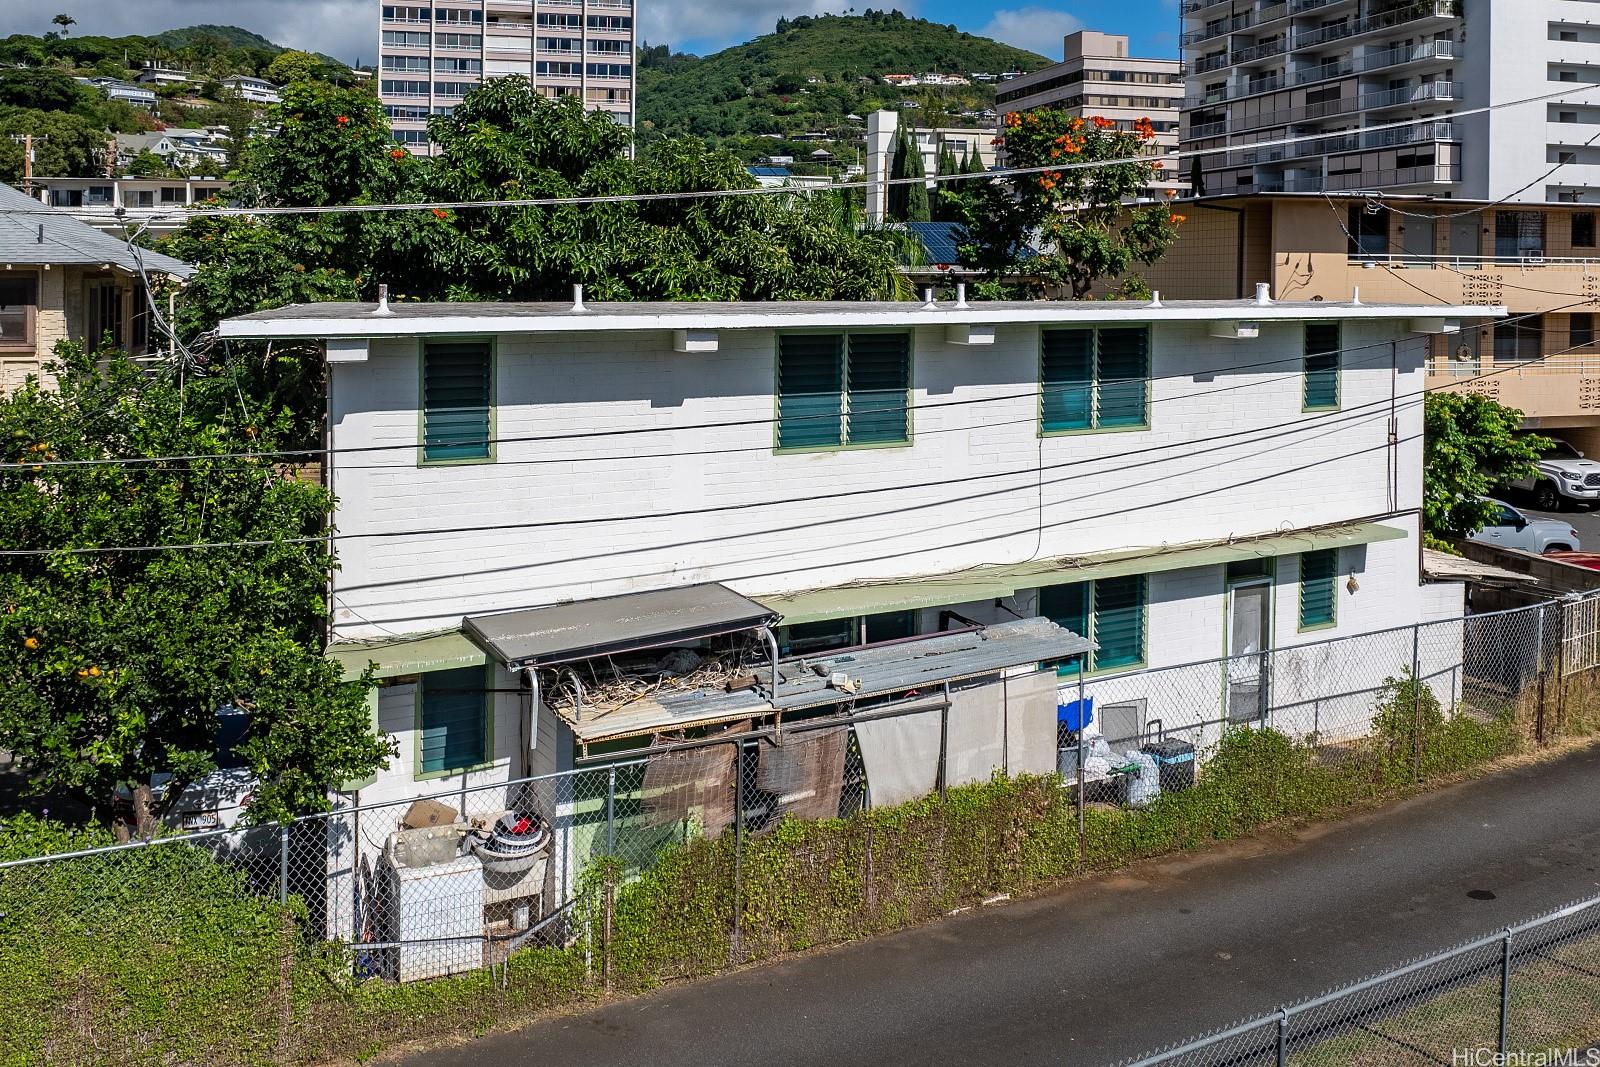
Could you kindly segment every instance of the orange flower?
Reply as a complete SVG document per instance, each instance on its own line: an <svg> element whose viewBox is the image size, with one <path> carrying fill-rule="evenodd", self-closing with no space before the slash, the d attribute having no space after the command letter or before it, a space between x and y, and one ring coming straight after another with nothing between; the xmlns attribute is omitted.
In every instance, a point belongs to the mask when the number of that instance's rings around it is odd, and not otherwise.
<svg viewBox="0 0 1600 1067"><path fill-rule="evenodd" d="M395 148L390 153L391 158L398 160L404 158L407 153L405 149L401 148Z"/></svg>
<svg viewBox="0 0 1600 1067"><path fill-rule="evenodd" d="M442 221L448 219L448 212L442 209L434 208L432 211L433 216L437 219Z"/></svg>
<svg viewBox="0 0 1600 1067"><path fill-rule="evenodd" d="M1179 214L1173 214L1171 217L1172 222L1176 225L1183 225L1187 220L1187 216Z"/></svg>
<svg viewBox="0 0 1600 1067"><path fill-rule="evenodd" d="M1062 154L1062 150L1059 148L1052 148L1049 153L1049 154L1052 159L1059 158Z"/></svg>
<svg viewBox="0 0 1600 1067"><path fill-rule="evenodd" d="M23 641L25 647L29 650L37 650L39 647L39 641L36 637L30 636Z"/></svg>
<svg viewBox="0 0 1600 1067"><path fill-rule="evenodd" d="M1115 126L1115 122L1102 116L1094 116L1092 119L1093 125L1098 129L1102 130L1111 128Z"/></svg>
<svg viewBox="0 0 1600 1067"><path fill-rule="evenodd" d="M350 120L348 116L341 115L336 117L336 123L341 127L349 125Z"/></svg>
<svg viewBox="0 0 1600 1067"><path fill-rule="evenodd" d="M1169 188L1165 190L1165 195L1169 200L1175 198L1176 194L1176 190Z"/></svg>
<svg viewBox="0 0 1600 1067"><path fill-rule="evenodd" d="M1069 128L1075 132L1081 130L1085 124L1081 117L1073 117L1069 123Z"/></svg>

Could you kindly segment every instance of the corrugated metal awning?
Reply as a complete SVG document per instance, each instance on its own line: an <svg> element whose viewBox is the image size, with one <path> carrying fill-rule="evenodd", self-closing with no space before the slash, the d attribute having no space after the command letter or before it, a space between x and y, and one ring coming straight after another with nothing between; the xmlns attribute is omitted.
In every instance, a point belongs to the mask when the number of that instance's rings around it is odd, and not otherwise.
<svg viewBox="0 0 1600 1067"><path fill-rule="evenodd" d="M931 689L947 683L1074 656L1094 648L1092 642L1044 618L1030 618L963 632L945 633L781 661L776 700L766 690L768 679L756 672L761 688L730 692L699 689L663 690L613 710L572 718L569 707L561 710L562 716L582 743L713 724L777 712L806 710L871 697ZM854 694L831 687L830 678L835 671L848 675L856 687Z"/></svg>
<svg viewBox="0 0 1600 1067"><path fill-rule="evenodd" d="M463 620L463 632L513 671L675 644L766 626L777 619L776 612L716 582L655 590L488 615L470 616Z"/></svg>
<svg viewBox="0 0 1600 1067"><path fill-rule="evenodd" d="M1008 597L1021 590L1094 579L1199 567L1401 539L1410 535L1404 530L1374 522L1323 527L1240 539L1223 544L1212 542L1113 551L1006 566L982 567L940 575L787 594L758 596L761 602L782 614L785 623L803 623L890 611L945 606Z"/></svg>

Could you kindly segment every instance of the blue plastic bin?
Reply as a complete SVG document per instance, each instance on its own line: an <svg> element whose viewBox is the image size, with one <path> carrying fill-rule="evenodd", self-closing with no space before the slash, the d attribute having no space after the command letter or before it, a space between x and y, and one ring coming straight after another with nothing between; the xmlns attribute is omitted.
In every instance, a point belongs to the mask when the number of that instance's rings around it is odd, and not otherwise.
<svg viewBox="0 0 1600 1067"><path fill-rule="evenodd" d="M1094 721L1093 710L1094 698L1088 697L1081 700L1074 700L1067 703L1058 704L1058 726L1072 732L1080 731Z"/></svg>

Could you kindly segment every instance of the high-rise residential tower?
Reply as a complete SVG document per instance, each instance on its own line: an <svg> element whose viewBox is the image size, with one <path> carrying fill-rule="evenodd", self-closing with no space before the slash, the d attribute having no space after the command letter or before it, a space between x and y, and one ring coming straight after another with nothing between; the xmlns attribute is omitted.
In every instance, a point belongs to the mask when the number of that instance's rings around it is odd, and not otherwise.
<svg viewBox="0 0 1600 1067"><path fill-rule="evenodd" d="M485 80L507 76L527 77L547 97L578 95L588 108L608 112L622 125L633 126L636 83L634 6L632 0L419 0L410 4L382 3L380 17L380 96L396 140L421 155L431 151L425 125L430 115L447 114L466 93Z"/></svg>

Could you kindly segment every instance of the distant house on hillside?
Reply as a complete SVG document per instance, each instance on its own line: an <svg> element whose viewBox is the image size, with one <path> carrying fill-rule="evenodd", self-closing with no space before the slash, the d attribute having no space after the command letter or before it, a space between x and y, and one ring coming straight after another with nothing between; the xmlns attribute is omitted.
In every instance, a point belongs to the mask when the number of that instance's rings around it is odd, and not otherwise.
<svg viewBox="0 0 1600 1067"><path fill-rule="evenodd" d="M148 151L169 163L184 168L193 167L205 162L217 163L219 168L227 162L227 146L221 136L211 130L171 128L165 131L116 135L120 163L125 166L143 152Z"/></svg>
<svg viewBox="0 0 1600 1067"><path fill-rule="evenodd" d="M125 102L147 110L153 110L157 101L156 93L147 87L108 77L76 78L81 83L89 85L98 90L110 100Z"/></svg>
<svg viewBox="0 0 1600 1067"><path fill-rule="evenodd" d="M264 79L241 75L235 75L223 80L222 84L237 93L240 97L249 102L271 105L281 103L280 87Z"/></svg>
<svg viewBox="0 0 1600 1067"><path fill-rule="evenodd" d="M894 86L904 88L918 86L920 83L916 76L907 74L887 74L882 76L882 81L887 84Z"/></svg>
<svg viewBox="0 0 1600 1067"><path fill-rule="evenodd" d="M142 85L187 85L191 79L187 72L156 65L148 65L135 76L135 81Z"/></svg>
<svg viewBox="0 0 1600 1067"><path fill-rule="evenodd" d="M124 241L102 232L7 185L0 185L0 259L8 268L0 272L0 390L16 389L29 374L40 374L56 343L65 340L81 341L92 351L114 346L135 355L161 347L158 339L152 336L146 282L165 277L188 279L194 269L179 260L148 250L135 251Z"/></svg>

